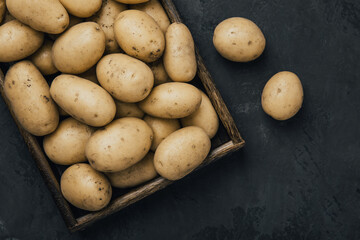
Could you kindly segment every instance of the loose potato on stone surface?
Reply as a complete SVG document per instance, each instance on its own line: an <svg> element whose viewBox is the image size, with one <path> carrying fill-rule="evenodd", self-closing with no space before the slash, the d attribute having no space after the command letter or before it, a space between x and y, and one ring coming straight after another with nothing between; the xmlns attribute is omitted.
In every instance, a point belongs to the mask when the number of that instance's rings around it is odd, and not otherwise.
<svg viewBox="0 0 360 240"><path fill-rule="evenodd" d="M267 82L263 90L261 99L262 107L265 112L272 117L277 120L286 120L294 116L300 109L302 105L304 95L302 85L300 80L296 74L287 71L283 71L276 74Z"/></svg>
<svg viewBox="0 0 360 240"><path fill-rule="evenodd" d="M44 38L44 34L33 29L22 23L17 20L12 20L0 26L0 62L9 62L16 61L20 60L29 56L38 50L41 46L43 42Z"/></svg>
<svg viewBox="0 0 360 240"><path fill-rule="evenodd" d="M43 146L46 154L52 162L62 165L70 165L75 163L84 162L86 161L85 152L85 147L88 140L95 129L84 124L70 117L62 121L54 132L49 135L45 136L43 142Z"/></svg>
<svg viewBox="0 0 360 240"><path fill-rule="evenodd" d="M77 17L84 18L90 17L94 14L101 8L102 0L59 0L69 13Z"/></svg>
<svg viewBox="0 0 360 240"><path fill-rule="evenodd" d="M229 18L221 22L215 29L213 39L213 43L217 51L225 58L231 61L240 62L248 62L253 60L257 58L261 55L265 48L266 42L265 38L262 32L256 24L250 20L245 18L237 17L232 17L234 18Z"/></svg>
<svg viewBox="0 0 360 240"><path fill-rule="evenodd" d="M90 138L86 146L86 156L93 168L103 172L116 172L121 171L133 165L143 159L148 152L150 148L153 137L153 133L150 127L141 119L129 117L114 120L114 121L102 129L97 130Z"/></svg>
<svg viewBox="0 0 360 240"><path fill-rule="evenodd" d="M172 119L177 118L182 118L190 115L196 111L200 106L202 97L200 92L197 88L192 85L186 83L172 82L170 83L165 83L155 87L147 98L139 103L139 107L147 114L155 117Z"/></svg>
<svg viewBox="0 0 360 240"><path fill-rule="evenodd" d="M52 51L54 64L57 69L64 73L79 74L86 71L96 64L103 54L105 49L105 35L98 24L94 22L84 22L74 26L57 38L53 46Z"/></svg>
<svg viewBox="0 0 360 240"><path fill-rule="evenodd" d="M105 175L93 169L89 164L83 163L79 163L71 166L65 170L61 177L60 184L61 191L65 199L73 205L78 208L89 211L97 211L107 206L111 199L112 193L112 189L110 183Z"/></svg>
<svg viewBox="0 0 360 240"><path fill-rule="evenodd" d="M48 75L56 73L58 71L55 66L52 59L52 50L53 42L49 40L45 40L43 46L38 50L31 56L30 55L30 59L43 75Z"/></svg>
<svg viewBox="0 0 360 240"><path fill-rule="evenodd" d="M155 170L163 177L170 180L176 180L180 179L188 174L201 164L208 154L210 150L211 144L210 139L203 129L193 126L188 127L176 131L171 134L160 143L155 153L154 160Z"/></svg>
<svg viewBox="0 0 360 240"><path fill-rule="evenodd" d="M50 95L48 84L37 68L29 61L21 61L12 66L8 71L5 77L4 86L4 92L10 103L11 108L22 127L27 131L36 136L43 136L49 134L55 130L58 125L59 120L59 116L57 108Z"/></svg>
<svg viewBox="0 0 360 240"><path fill-rule="evenodd" d="M120 13L117 17L115 21L114 27L115 37L119 45L127 54L131 56L139 59L145 62L154 62L162 56L165 46L165 39L164 35L159 26L152 17L145 13L141 11L137 10L127 10Z"/></svg>
<svg viewBox="0 0 360 240"><path fill-rule="evenodd" d="M148 181L152 179L158 175L155 169L153 161L154 157L154 153L149 152L141 161L130 167L124 170L118 172L110 173L106 173L113 187L122 188L127 188L136 186Z"/></svg>
<svg viewBox="0 0 360 240"><path fill-rule="evenodd" d="M166 45L163 60L164 66L168 75L173 81L178 82L187 82L191 81L195 77L197 70L197 64L196 59L194 42L190 31L184 24L180 23L172 23L168 28L166 32Z"/></svg>
<svg viewBox="0 0 360 240"><path fill-rule="evenodd" d="M109 93L98 85L88 80L73 75L63 74L55 78L52 83L50 89L51 96L60 107L74 118L90 126L99 127L103 126L111 122L115 116L116 108L114 101Z"/></svg>

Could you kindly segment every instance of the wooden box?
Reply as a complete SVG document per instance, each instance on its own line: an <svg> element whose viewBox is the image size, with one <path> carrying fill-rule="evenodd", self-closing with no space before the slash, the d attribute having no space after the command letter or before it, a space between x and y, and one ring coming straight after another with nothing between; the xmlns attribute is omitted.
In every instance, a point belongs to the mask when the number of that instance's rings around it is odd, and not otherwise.
<svg viewBox="0 0 360 240"><path fill-rule="evenodd" d="M168 186L172 181L159 177L135 188L123 190L113 188L113 196L109 205L105 208L97 212L91 212L83 211L72 206L64 199L60 191L59 182L61 174L65 168L52 163L46 156L42 148L42 138L36 137L24 130L14 117L14 119L42 176L56 203L68 229L72 232L82 229L89 225L130 205ZM229 112L219 92L216 88L209 74L197 49L196 50L198 68L196 77L191 83L202 89L207 93L213 104L221 121L218 133L212 140L212 148L208 156L201 165L197 169L201 168L231 152L235 151L243 147L245 142L241 137L232 117ZM171 0L161 0L162 4L172 22L181 22L181 19L174 5ZM1 94L9 109L13 117L13 113L4 94L3 88L4 80L4 74L11 64L0 64L0 65L0 88Z"/></svg>

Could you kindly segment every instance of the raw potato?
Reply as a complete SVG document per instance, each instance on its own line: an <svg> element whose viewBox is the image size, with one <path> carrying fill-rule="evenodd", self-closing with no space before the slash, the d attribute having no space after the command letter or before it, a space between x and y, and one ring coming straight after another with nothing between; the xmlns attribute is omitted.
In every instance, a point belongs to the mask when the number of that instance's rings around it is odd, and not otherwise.
<svg viewBox="0 0 360 240"><path fill-rule="evenodd" d="M151 151L155 151L160 143L169 135L177 130L181 128L179 121L176 119L165 119L153 117L147 115L146 117L145 115L144 121L152 128L154 135L151 147Z"/></svg>
<svg viewBox="0 0 360 240"><path fill-rule="evenodd" d="M78 74L86 71L96 64L103 54L105 49L105 35L98 24L93 22L85 22L78 24L68 30L55 41L52 51L54 64L58 70L64 73Z"/></svg>
<svg viewBox="0 0 360 240"><path fill-rule="evenodd" d="M30 57L30 59L43 75L48 75L56 73L58 71L54 65L52 58L52 50L53 42L49 40L45 40L45 41L42 47L34 54Z"/></svg>
<svg viewBox="0 0 360 240"><path fill-rule="evenodd" d="M149 95L154 83L154 78L151 69L144 63L139 60L124 54L117 53L119 54L110 54L102 58L97 65L96 71L98 80L102 87L108 91L112 96L118 100L125 102L138 102L144 99Z"/></svg>
<svg viewBox="0 0 360 240"><path fill-rule="evenodd" d="M66 30L69 29L74 26L84 21L82 20L84 19L76 17L72 15L69 15L69 23L66 29ZM61 34L61 33L59 34L48 34L48 35L52 40L56 40Z"/></svg>
<svg viewBox="0 0 360 240"><path fill-rule="evenodd" d="M200 91L195 87L186 83L174 82L162 84L154 88L150 94L146 99L139 103L139 107L147 114L155 117L172 119L177 118L182 118L190 115L196 111L200 106L202 97Z"/></svg>
<svg viewBox="0 0 360 240"><path fill-rule="evenodd" d="M205 93L201 92L202 98L201 104L198 110L189 116L182 119L181 118L181 123L183 127L190 126L197 126L201 128L208 134L209 138L213 138L215 135L218 129L219 125L219 120L216 112L210 100Z"/></svg>
<svg viewBox="0 0 360 240"><path fill-rule="evenodd" d="M91 81L99 85L100 85L97 78L96 71L96 65L95 65L85 72L78 75L80 77Z"/></svg>
<svg viewBox="0 0 360 240"><path fill-rule="evenodd" d="M64 117L65 116L71 116L66 112L62 109L62 108L57 105L58 110L59 114L59 115Z"/></svg>
<svg viewBox="0 0 360 240"><path fill-rule="evenodd" d="M116 0L117 2L127 4L137 4L147 2L150 0Z"/></svg>
<svg viewBox="0 0 360 240"><path fill-rule="evenodd" d="M61 3L57 0L39 0L35 1L25 0L7 0L6 3L8 11L18 20L36 30L44 32L53 34L57 34L63 32L67 27L69 23L69 16L67 12Z"/></svg>
<svg viewBox="0 0 360 240"><path fill-rule="evenodd" d="M276 74L267 82L263 90L261 100L263 110L269 115L273 118L277 120L286 120L294 116L300 109L302 105L303 99L303 88L300 80L296 74L287 71L283 71Z"/></svg>
<svg viewBox="0 0 360 240"><path fill-rule="evenodd" d="M141 4L133 5L129 6L133 9L143 11L152 17L160 27L163 32L165 33L167 29L170 24L170 21L165 11L162 6L158 0L151 0L149 1Z"/></svg>
<svg viewBox="0 0 360 240"><path fill-rule="evenodd" d="M44 149L46 154L52 162L62 165L70 165L75 163L84 162L86 161L85 152L85 147L88 140L93 132L95 131L94 128L88 126L70 117L62 121L59 125L56 131L44 137L43 144Z"/></svg>
<svg viewBox="0 0 360 240"><path fill-rule="evenodd" d="M110 183L105 175L93 169L89 164L83 163L79 163L71 166L65 170L61 177L60 183L61 191L65 199L73 205L78 208L89 211L97 211L107 206L111 199L112 193L112 189Z"/></svg>
<svg viewBox="0 0 360 240"><path fill-rule="evenodd" d="M9 12L6 8L4 15L5 14L3 18L4 18L2 24L4 24L13 20L16 20Z"/></svg>
<svg viewBox="0 0 360 240"><path fill-rule="evenodd" d="M5 0L0 0L0 23L1 23L5 15L6 7Z"/></svg>
<svg viewBox="0 0 360 240"><path fill-rule="evenodd" d="M172 81L171 80L165 70L162 59L161 59L157 61L149 64L150 67L154 75L154 84L155 86L168 82Z"/></svg>
<svg viewBox="0 0 360 240"><path fill-rule="evenodd" d="M92 17L88 20L93 21L99 24L103 31L104 31L106 40L105 51L107 53L117 53L121 51L120 47L116 41L114 31L114 22L118 14L127 9L127 6L123 4L117 2L113 0L103 0L102 6L100 10Z"/></svg>
<svg viewBox="0 0 360 240"><path fill-rule="evenodd" d="M41 136L49 134L55 130L58 125L59 120L59 116L57 108L50 96L49 85L36 67L29 61L21 61L12 66L8 71L5 78L4 87L4 92L10 103L11 108L22 127L27 131L36 136Z"/></svg>
<svg viewBox="0 0 360 240"><path fill-rule="evenodd" d="M180 23L172 23L168 28L166 35L166 46L163 59L164 66L168 75L173 81L180 82L188 82L192 80L195 76L197 71L197 64L196 60L194 42L190 31L184 24Z"/></svg>
<svg viewBox="0 0 360 240"><path fill-rule="evenodd" d="M16 61L20 60L29 56L41 47L44 39L44 34L33 29L21 23L17 20L13 20L0 26L0 62L9 62Z"/></svg>
<svg viewBox="0 0 360 240"><path fill-rule="evenodd" d="M84 18L90 17L94 14L101 8L102 0L59 0L69 13L77 17Z"/></svg>
<svg viewBox="0 0 360 240"><path fill-rule="evenodd" d="M141 11L137 10L126 10L119 14L116 19L114 26L115 37L120 47L129 55L139 59L146 62L154 62L162 56L165 46L165 39L164 35L159 26L152 17L145 13Z"/></svg>
<svg viewBox="0 0 360 240"><path fill-rule="evenodd" d="M106 173L113 187L122 188L128 188L136 186L146 182L156 177L158 173L155 171L154 162L153 164L154 154L150 151L141 161L130 167L122 171L111 173Z"/></svg>
<svg viewBox="0 0 360 240"><path fill-rule="evenodd" d="M103 172L116 172L121 171L133 165L143 159L148 152L150 148L153 137L153 133L150 127L141 119L129 117L119 119L115 120L104 128L96 131L89 140L86 146L86 156L93 168Z"/></svg>
<svg viewBox="0 0 360 240"><path fill-rule="evenodd" d="M211 144L210 139L203 129L194 126L190 126L178 130L171 134L164 140L160 144L155 152L154 163L156 171L163 177L170 180L177 180L182 178L188 174L201 164L208 154L210 150Z"/></svg>
<svg viewBox="0 0 360 240"><path fill-rule="evenodd" d="M126 117L133 117L140 118L140 119L144 116L144 112L138 107L136 103L126 103L116 100L115 99L116 109L116 113L115 117L116 119Z"/></svg>
<svg viewBox="0 0 360 240"><path fill-rule="evenodd" d="M257 25L253 22L245 18L237 17L232 17L234 18L229 18L221 22L215 29L213 39L213 43L217 51L225 58L231 61L240 62L248 62L254 60L260 56L265 49L266 41L264 36L262 32Z"/></svg>
<svg viewBox="0 0 360 240"><path fill-rule="evenodd" d="M54 100L64 111L68 113L74 118L90 126L99 127L103 126L111 122L115 116L116 108L114 101L110 95L102 88L98 85L88 80L73 75L63 74L55 78L52 83L50 89L51 96Z"/></svg>

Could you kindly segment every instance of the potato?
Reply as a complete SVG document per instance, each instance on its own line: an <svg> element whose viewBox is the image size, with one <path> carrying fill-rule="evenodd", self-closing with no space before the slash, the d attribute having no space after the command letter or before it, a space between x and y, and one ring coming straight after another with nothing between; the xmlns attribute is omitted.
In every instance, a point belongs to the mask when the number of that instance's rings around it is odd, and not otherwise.
<svg viewBox="0 0 360 240"><path fill-rule="evenodd" d="M55 78L52 83L50 89L51 96L60 107L74 118L88 125L96 127L100 127L105 125L112 121L115 115L116 107L113 98L105 90L98 85L88 80L73 75L63 74Z"/></svg>
<svg viewBox="0 0 360 240"><path fill-rule="evenodd" d="M62 109L62 108L57 105L58 111L60 116L71 116L66 112Z"/></svg>
<svg viewBox="0 0 360 240"><path fill-rule="evenodd" d="M53 42L49 40L45 40L43 46L36 52L31 56L30 55L30 59L43 75L48 75L56 73L58 71L54 65L52 58L52 50Z"/></svg>
<svg viewBox="0 0 360 240"><path fill-rule="evenodd" d="M153 131L154 136L152 141L151 150L155 152L155 151L160 143L169 135L177 130L181 128L179 121L176 119L165 119L153 117L147 115L147 116L144 117L144 121L150 126Z"/></svg>
<svg viewBox="0 0 360 240"><path fill-rule="evenodd" d="M38 31L54 34L62 33L67 27L69 23L69 16L67 12L63 6L58 0L40 0L36 1L22 0L7 0L6 3L8 11L17 19L21 22L25 24Z"/></svg>
<svg viewBox="0 0 360 240"><path fill-rule="evenodd" d="M181 123L183 127L190 126L197 126L201 128L208 134L209 138L213 138L215 135L218 129L219 125L219 120L216 112L210 100L205 93L201 92L202 98L201 104L199 108L199 109L189 116L186 117L181 119Z"/></svg>
<svg viewBox="0 0 360 240"><path fill-rule="evenodd" d="M136 186L148 181L152 179L157 176L157 172L155 171L154 162L153 164L154 154L150 151L141 161L130 167L124 170L118 172L110 173L106 173L113 187L122 188L128 188Z"/></svg>
<svg viewBox="0 0 360 240"><path fill-rule="evenodd" d="M140 4L134 5L130 5L131 8L134 9L138 10L143 11L152 17L155 21L160 27L163 32L165 33L167 29L170 24L170 21L165 11L162 6L158 0L150 0L150 1Z"/></svg>
<svg viewBox="0 0 360 240"><path fill-rule="evenodd" d="M5 15L6 9L6 7L5 0L0 0L0 23L1 23Z"/></svg>
<svg viewBox="0 0 360 240"><path fill-rule="evenodd" d="M114 31L114 22L118 14L123 11L127 9L127 6L123 4L117 2L113 0L103 0L102 6L100 10L93 16L89 19L89 21L93 21L99 24L103 31L104 31L106 40L105 51L107 53L117 53L121 51L120 47L116 41Z"/></svg>
<svg viewBox="0 0 360 240"><path fill-rule="evenodd" d="M49 134L55 130L59 121L59 116L57 108L50 96L49 85L36 67L29 61L21 61L12 66L8 71L5 78L4 87L4 92L10 103L12 111L23 128L27 131L36 136L41 136Z"/></svg>
<svg viewBox="0 0 360 240"><path fill-rule="evenodd" d="M153 137L153 133L150 127L142 120L137 118L127 117L115 120L104 128L96 131L90 138L86 146L85 153L92 167L97 170L104 172L116 172L121 171L133 165L141 160L149 151Z"/></svg>
<svg viewBox="0 0 360 240"><path fill-rule="evenodd" d="M98 24L93 22L84 22L74 26L68 30L57 39L54 44L52 50L54 64L58 70L64 73L68 73L77 74L82 73L94 66L103 55L105 48L105 35Z"/></svg>
<svg viewBox="0 0 360 240"><path fill-rule="evenodd" d="M76 17L72 15L69 15L69 23L66 29L69 29L74 26L84 21L82 20L84 19ZM61 34L61 33L59 34L48 34L48 35L52 40L56 40Z"/></svg>
<svg viewBox="0 0 360 240"><path fill-rule="evenodd" d="M144 112L138 107L136 103L126 103L116 100L115 99L116 109L116 113L115 117L116 119L126 117L133 117L140 118L140 119L144 116Z"/></svg>
<svg viewBox="0 0 360 240"><path fill-rule="evenodd" d="M184 24L180 23L172 23L168 28L166 35L166 46L163 59L164 66L168 75L173 81L180 82L188 82L192 80L195 76L197 71L197 66L195 52L194 42L190 31Z"/></svg>
<svg viewBox="0 0 360 240"><path fill-rule="evenodd" d="M75 163L84 162L86 161L85 152L85 146L92 133L95 131L94 128L88 126L70 117L62 121L54 132L49 135L45 136L43 142L44 151L51 161L57 164L64 165L70 165Z"/></svg>
<svg viewBox="0 0 360 240"><path fill-rule="evenodd" d="M120 47L129 55L139 59L146 62L154 62L162 56L165 46L165 40L164 35L159 26L152 17L145 13L141 11L137 10L127 10L120 13L117 17L114 24L114 29L115 37Z"/></svg>
<svg viewBox="0 0 360 240"><path fill-rule="evenodd" d="M100 9L102 4L102 0L59 0L69 13L77 17L84 18L90 17L94 14Z"/></svg>
<svg viewBox="0 0 360 240"><path fill-rule="evenodd" d="M13 20L16 20L9 12L6 8L5 11L2 24L4 24Z"/></svg>
<svg viewBox="0 0 360 240"><path fill-rule="evenodd" d="M203 129L193 126L188 127L176 131L171 134L160 143L155 153L154 160L155 170L163 177L170 180L177 180L182 178L188 174L201 164L208 154L210 150L211 144L210 139Z"/></svg>
<svg viewBox="0 0 360 240"><path fill-rule="evenodd" d="M148 1L150 0L116 0L117 2L127 4L136 4L143 3Z"/></svg>
<svg viewBox="0 0 360 240"><path fill-rule="evenodd" d="M71 166L65 170L61 177L60 184L61 191L65 199L73 205L78 208L89 211L97 211L107 206L111 199L112 193L112 189L110 183L106 177L101 173L93 169L89 164L83 163L79 163Z"/></svg>
<svg viewBox="0 0 360 240"><path fill-rule="evenodd" d="M0 62L8 62L17 61L27 57L32 54L41 47L44 39L44 34L33 29L23 24L16 20L13 20L0 26Z"/></svg>
<svg viewBox="0 0 360 240"><path fill-rule="evenodd" d="M286 120L294 116L300 109L302 105L303 99L303 88L300 80L296 74L287 71L283 71L276 74L267 82L263 90L261 100L263 110L269 115L273 118L277 120Z"/></svg>
<svg viewBox="0 0 360 240"><path fill-rule="evenodd" d="M171 80L165 70L162 59L161 59L157 61L149 64L150 67L154 75L154 84L155 86L168 82L172 81Z"/></svg>
<svg viewBox="0 0 360 240"><path fill-rule="evenodd" d="M195 87L186 83L172 82L170 83L165 83L155 87L147 98L139 103L139 107L147 114L155 117L172 119L175 118L182 118L190 115L196 111L199 107L201 103L201 94L199 90Z"/></svg>
<svg viewBox="0 0 360 240"><path fill-rule="evenodd" d="M96 65L95 65L85 72L82 73L78 75L80 77L91 81L99 85L100 85L97 78L96 71Z"/></svg>
<svg viewBox="0 0 360 240"><path fill-rule="evenodd" d="M232 17L234 18L229 18L221 22L215 29L213 37L213 43L217 51L225 58L231 61L240 62L248 62L254 60L260 56L265 49L266 41L264 36L262 32L257 25L253 22L245 18L237 17Z"/></svg>
<svg viewBox="0 0 360 240"><path fill-rule="evenodd" d="M98 80L102 87L106 89L112 96L118 100L125 102L138 102L144 99L149 95L154 83L154 78L151 69L144 63L139 60L124 54L119 53L117 54L110 54L102 58L97 65L96 71Z"/></svg>

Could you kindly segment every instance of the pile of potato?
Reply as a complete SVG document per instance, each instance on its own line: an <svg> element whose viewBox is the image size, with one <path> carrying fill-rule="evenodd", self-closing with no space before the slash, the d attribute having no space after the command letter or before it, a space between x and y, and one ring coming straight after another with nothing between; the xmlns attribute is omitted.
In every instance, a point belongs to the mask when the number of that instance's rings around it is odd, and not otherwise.
<svg viewBox="0 0 360 240"><path fill-rule="evenodd" d="M158 0L43 0L36 1L18 0L6 0L6 10L4 0L0 0L0 20L4 20L0 28L0 62L15 62L5 75L4 92L19 123L30 133L37 136L43 136L44 152L53 163L69 166L61 176L61 190L65 198L76 207L91 211L102 209L110 202L113 187L126 188L141 184L159 175L171 180L180 179L199 166L209 153L211 146L211 139L216 134L219 124L217 115L208 97L201 91L189 83L195 77L197 69L193 38L187 27L180 23L171 23ZM51 85L45 80L44 75L51 75Z"/></svg>

